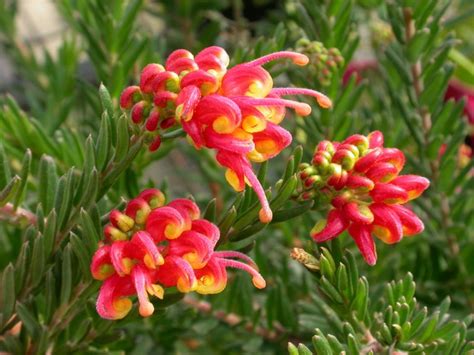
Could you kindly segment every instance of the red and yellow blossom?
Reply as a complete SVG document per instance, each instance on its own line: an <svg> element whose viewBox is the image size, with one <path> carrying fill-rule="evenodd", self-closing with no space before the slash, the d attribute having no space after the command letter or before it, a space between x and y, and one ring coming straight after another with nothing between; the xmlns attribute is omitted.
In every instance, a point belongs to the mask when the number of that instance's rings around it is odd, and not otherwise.
<svg viewBox="0 0 474 355"><path fill-rule="evenodd" d="M100 316L107 319L119 319L125 317L133 306L131 296L138 296L139 312L144 317L150 316L155 311L149 297L153 296L163 299L166 288L175 287L180 292L186 293L193 291L203 294L213 294L221 292L227 285L227 267L242 269L248 272L257 288L265 288L265 282L254 262L244 254L232 251L214 251L220 236L220 230L212 223L200 217L200 210L193 201L186 199L177 199L165 205L164 195L157 189L148 189L129 202L124 211L113 210L110 214L110 223L104 227L104 238L93 257L91 265L91 273L96 280L103 281L97 301L97 310Z"/></svg>
<svg viewBox="0 0 474 355"><path fill-rule="evenodd" d="M322 141L317 146L311 164L301 164L300 169L300 180L299 197L304 200L310 199L331 204L327 218L315 224L310 234L316 242L324 242L336 237L347 229L368 264L375 265L377 257L373 235L388 244L398 243L404 236L412 236L421 232L424 228L423 223L414 212L404 206L407 202L420 196L429 185L429 179L415 175L399 175L405 163L405 155L396 148L383 148L383 136L381 132L375 131L366 136L356 134L341 142Z"/></svg>
<svg viewBox="0 0 474 355"><path fill-rule="evenodd" d="M285 115L286 108L294 109L297 114L307 116L311 111L311 105L282 98L289 95L308 95L314 97L322 108L328 108L332 105L329 98L314 90L294 88L274 88L272 76L261 66L271 61L282 58L288 58L298 65L307 65L309 58L303 54L287 51L277 52L227 69L229 57L223 48L212 46L201 51L196 56L184 49L177 50L170 54L164 66L157 64L149 64L142 71L139 86L130 86L123 91L120 102L122 108L129 110L133 122L142 126L151 134L150 150L157 150L161 141L161 132L175 125L181 125L196 149L204 147L216 150L218 162L227 169L225 176L232 187L238 191L244 190L246 183L255 190L261 202L260 220L267 224L273 217L263 189L253 171L251 163L265 161L277 155L292 142L292 135L279 125Z"/></svg>

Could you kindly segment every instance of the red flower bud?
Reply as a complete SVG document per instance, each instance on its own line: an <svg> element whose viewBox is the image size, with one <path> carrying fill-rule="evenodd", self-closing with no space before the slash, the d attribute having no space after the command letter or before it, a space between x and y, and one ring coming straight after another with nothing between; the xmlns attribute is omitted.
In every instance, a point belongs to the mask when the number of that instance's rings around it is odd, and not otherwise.
<svg viewBox="0 0 474 355"><path fill-rule="evenodd" d="M397 205L391 207L399 217L403 227L403 236L412 236L421 233L424 229L424 225L417 215L409 209L403 206Z"/></svg>
<svg viewBox="0 0 474 355"><path fill-rule="evenodd" d="M342 144L350 144L356 146L359 151L359 155L362 156L369 148L369 140L368 138L364 136L359 134L356 134L349 137L342 142Z"/></svg>
<svg viewBox="0 0 474 355"><path fill-rule="evenodd" d="M368 264L372 266L376 264L377 259L377 255L375 247L375 244L370 232L370 228L367 226L357 224L353 224L349 227L348 231L351 236L354 240L363 257Z"/></svg>
<svg viewBox="0 0 474 355"><path fill-rule="evenodd" d="M374 182L370 179L366 177L358 175L354 175L350 174L348 177L346 185L348 188L360 191L360 192L367 191L367 192L373 189L375 185Z"/></svg>
<svg viewBox="0 0 474 355"><path fill-rule="evenodd" d="M382 132L378 131L372 131L367 137L369 141L369 148L372 149L380 147L382 147L384 142L384 138Z"/></svg>
<svg viewBox="0 0 474 355"><path fill-rule="evenodd" d="M344 216L348 219L354 223L359 224L367 224L365 225L371 224L374 220L374 216L369 207L365 205L361 205L355 202L350 202L345 204L343 208Z"/></svg>
<svg viewBox="0 0 474 355"><path fill-rule="evenodd" d="M140 86L141 90L145 93L151 93L153 90L152 83L156 76L160 73L164 71L164 69L162 65L154 63L150 64L149 64L144 67L141 73L140 80Z"/></svg>
<svg viewBox="0 0 474 355"><path fill-rule="evenodd" d="M371 227L372 233L387 244L393 244L398 242L402 239L403 235L403 228L402 224L398 215L391 207L380 203L375 204L371 204L370 208L374 216L374 221Z"/></svg>
<svg viewBox="0 0 474 355"><path fill-rule="evenodd" d="M333 209L329 212L327 220L323 220L317 223L316 224L311 231L311 237L317 242L323 242L327 241L336 237L344 231L348 226L348 222L339 210Z"/></svg>
<svg viewBox="0 0 474 355"><path fill-rule="evenodd" d="M340 164L344 170L352 170L356 161L356 157L354 153L348 149L344 149L338 148L338 149L334 154L332 158L332 162Z"/></svg>
<svg viewBox="0 0 474 355"><path fill-rule="evenodd" d="M354 166L354 170L357 172L362 173L366 172L371 166L377 162L377 160L382 153L382 149L374 149L362 157L358 159Z"/></svg>
<svg viewBox="0 0 474 355"><path fill-rule="evenodd" d="M428 188L430 184L429 180L423 177L415 175L402 175L392 180L391 184L398 186L404 189L408 194L408 200L412 200L418 197Z"/></svg>
<svg viewBox="0 0 474 355"><path fill-rule="evenodd" d="M128 235L110 224L109 224L104 227L104 235L107 241L111 242L116 241L122 240L126 240L128 239Z"/></svg>
<svg viewBox="0 0 474 355"><path fill-rule="evenodd" d="M140 224L144 224L147 219L150 212L151 212L151 208L145 200L141 198L136 198L129 201L125 210L125 214L134 219L136 223Z"/></svg>
<svg viewBox="0 0 474 355"><path fill-rule="evenodd" d="M377 162L380 163L385 162L390 163L396 167L397 169L397 174L401 171L405 163L405 157L403 153L399 150L395 148L384 148L380 157L378 158Z"/></svg>
<svg viewBox="0 0 474 355"><path fill-rule="evenodd" d="M335 152L335 148L332 142L331 142L327 140L322 140L317 146L315 150L315 154L317 152L326 151L332 154Z"/></svg>
<svg viewBox="0 0 474 355"><path fill-rule="evenodd" d="M161 143L162 141L160 136L156 136L152 142L149 146L149 150L150 152L154 152L154 151L158 150L161 145Z"/></svg>
<svg viewBox="0 0 474 355"><path fill-rule="evenodd" d="M164 205L165 201L165 197L163 193L160 190L156 189L146 189L140 193L139 197L143 199L148 203L151 208L151 209L155 209Z"/></svg>
<svg viewBox="0 0 474 355"><path fill-rule="evenodd" d="M123 91L120 97L120 104L121 108L126 109L131 109L134 104L141 100L142 94L141 96L141 91L139 86L130 86L123 90Z"/></svg>
<svg viewBox="0 0 474 355"><path fill-rule="evenodd" d="M134 220L125 214L117 210L114 210L110 212L110 221L114 227L119 228L121 231L126 232L130 231L133 228L135 223Z"/></svg>
<svg viewBox="0 0 474 355"><path fill-rule="evenodd" d="M390 163L377 163L370 168L366 173L366 176L375 182L389 182L396 177L398 173L398 169L394 165Z"/></svg>
<svg viewBox="0 0 474 355"><path fill-rule="evenodd" d="M157 129L160 116L159 111L156 109L154 109L150 114L147 119L145 126L146 130L152 132L156 130Z"/></svg>
<svg viewBox="0 0 474 355"><path fill-rule="evenodd" d="M380 202L388 204L402 204L408 202L408 193L402 188L398 186L391 184L381 183L377 183L374 188L369 194L375 202Z"/></svg>
<svg viewBox="0 0 474 355"><path fill-rule="evenodd" d="M145 101L140 101L133 106L131 112L131 117L133 122L137 124L141 123L147 115L148 107L148 103Z"/></svg>

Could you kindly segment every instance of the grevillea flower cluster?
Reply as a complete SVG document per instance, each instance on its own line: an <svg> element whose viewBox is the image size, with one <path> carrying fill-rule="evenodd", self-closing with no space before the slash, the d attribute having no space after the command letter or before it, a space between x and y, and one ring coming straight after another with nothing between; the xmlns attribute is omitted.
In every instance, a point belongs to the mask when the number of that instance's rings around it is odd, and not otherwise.
<svg viewBox="0 0 474 355"><path fill-rule="evenodd" d="M310 58L311 62L309 69L317 79L321 85L326 86L330 85L333 76L334 70L342 68L344 60L340 52L337 48L326 48L323 43L316 41L311 41L306 38L302 38L296 42L296 50L307 55Z"/></svg>
<svg viewBox="0 0 474 355"><path fill-rule="evenodd" d="M123 91L120 102L122 108L130 110L133 122L141 125L154 137L150 145L151 150L157 149L161 141L160 135L162 131L176 124L180 124L197 150L204 147L216 150L216 158L219 164L227 168L225 176L227 180L235 190L242 191L247 183L255 190L261 203L260 220L267 224L272 218L272 213L262 187L252 169L251 162L263 162L275 156L291 143L292 137L290 133L281 127L280 123L285 116L285 108L292 108L300 115L305 116L311 113L311 105L281 98L287 95L307 95L315 97L320 106L326 108L332 105L328 97L314 90L294 88L274 88L272 77L261 65L280 58L290 58L296 65L306 65L310 59L303 54L287 51L277 52L233 67L228 70L229 56L221 47L212 46L204 49L195 56L187 50L179 49L170 54L164 66L157 64L149 64L142 71L139 86L130 86Z"/></svg>
<svg viewBox="0 0 474 355"><path fill-rule="evenodd" d="M200 210L194 202L188 199L176 199L165 205L164 195L157 189L149 189L142 192L139 196L128 203L124 211L113 210L110 214L110 223L104 227L104 238L92 259L91 272L94 278L103 282L97 301L97 310L100 316L107 319L120 319L127 315L133 304L129 297L137 295L139 305L139 312L143 317L150 316L155 310L149 299L149 295L162 299L166 288L175 287L179 292L186 293L193 291L203 294L213 294L221 292L227 285L227 267L243 269L251 275L254 285L258 288L265 288L265 281L259 273L256 264L247 255L233 251L214 251L215 247L220 235L219 229L212 223L200 217Z"/></svg>
<svg viewBox="0 0 474 355"><path fill-rule="evenodd" d="M347 230L356 243L362 255L368 264L375 265L377 257L373 235L388 244L398 243L404 236L412 236L421 232L424 228L422 221L405 204L409 201L418 197L429 185L429 180L423 177L414 175L399 175L405 163L405 155L397 148L383 148L383 133L376 131L366 136L355 134L340 142L321 141L317 146L311 164L301 164L300 169L300 177L299 198L303 200L315 199L317 204L331 205L327 218L316 223L311 232L312 238L317 242L324 242L332 239Z"/></svg>

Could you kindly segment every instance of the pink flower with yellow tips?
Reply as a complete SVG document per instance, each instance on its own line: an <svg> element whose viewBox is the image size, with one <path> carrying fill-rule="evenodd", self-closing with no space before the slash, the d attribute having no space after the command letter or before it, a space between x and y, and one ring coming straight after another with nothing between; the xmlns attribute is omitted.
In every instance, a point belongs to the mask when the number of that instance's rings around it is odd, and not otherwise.
<svg viewBox="0 0 474 355"><path fill-rule="evenodd" d="M387 244L397 243L405 236L412 236L423 231L424 225L417 215L403 204L418 197L429 187L429 179L415 175L399 175L405 163L405 155L397 148L383 148L383 133L376 131L366 136L355 134L341 143L325 141L319 142L314 154L312 164L303 164L300 168L300 180L299 197L304 200L311 199L332 204L326 219L316 223L310 234L316 242L324 242L332 239L347 230L356 243L367 264L374 265L377 259L373 235Z"/></svg>
<svg viewBox="0 0 474 355"><path fill-rule="evenodd" d="M298 115L305 116L311 114L311 106L306 103L285 99L284 96L297 95L305 95L314 97L322 108L332 107L330 99L317 91L297 88L274 88L272 76L261 66L271 61L283 58L288 58L298 65L306 65L309 60L304 54L287 51L277 52L228 69L229 57L223 48L212 46L201 51L196 56L184 49L176 50L167 58L165 66L150 64L143 69L139 86L132 86L124 89L120 100L122 108L130 110L133 122L141 125L151 133L150 150L156 150L161 142L160 133L176 124L180 124L197 150L204 147L216 150L218 163L226 168L226 179L235 190L242 191L246 184L252 187L257 194L261 203L260 220L266 224L272 220L272 213L263 189L253 171L251 162L263 162L277 155L292 142L292 135L279 125L285 116L287 108L292 108Z"/></svg>
<svg viewBox="0 0 474 355"><path fill-rule="evenodd" d="M144 191L136 198L129 202L124 212L115 210L110 213L110 223L104 229L105 238L94 255L91 264L91 273L96 280L103 281L97 301L97 310L100 316L107 319L119 319L125 317L134 305L130 296L138 296L139 312L144 317L150 316L155 311L149 297L154 296L162 300L167 288L174 287L180 292L187 293L193 291L203 294L213 294L221 292L227 285L227 268L237 268L249 272L256 288L265 288L265 281L258 271L256 264L245 254L232 251L214 251L221 232L214 224L200 217L200 210L195 203L187 199L177 199L165 205L165 198L159 190L150 189Z"/></svg>

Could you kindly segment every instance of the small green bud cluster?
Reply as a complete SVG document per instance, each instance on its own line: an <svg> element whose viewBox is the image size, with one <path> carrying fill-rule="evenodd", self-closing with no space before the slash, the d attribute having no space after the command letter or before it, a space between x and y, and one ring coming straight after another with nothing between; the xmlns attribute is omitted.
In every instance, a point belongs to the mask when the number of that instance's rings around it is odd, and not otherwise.
<svg viewBox="0 0 474 355"><path fill-rule="evenodd" d="M296 49L298 52L306 54L310 59L309 68L313 75L317 77L322 86L328 86L331 82L334 70L341 69L344 63L344 59L337 48L332 48L328 49L324 47L323 43L315 41L311 41L305 38L299 39L296 44Z"/></svg>

